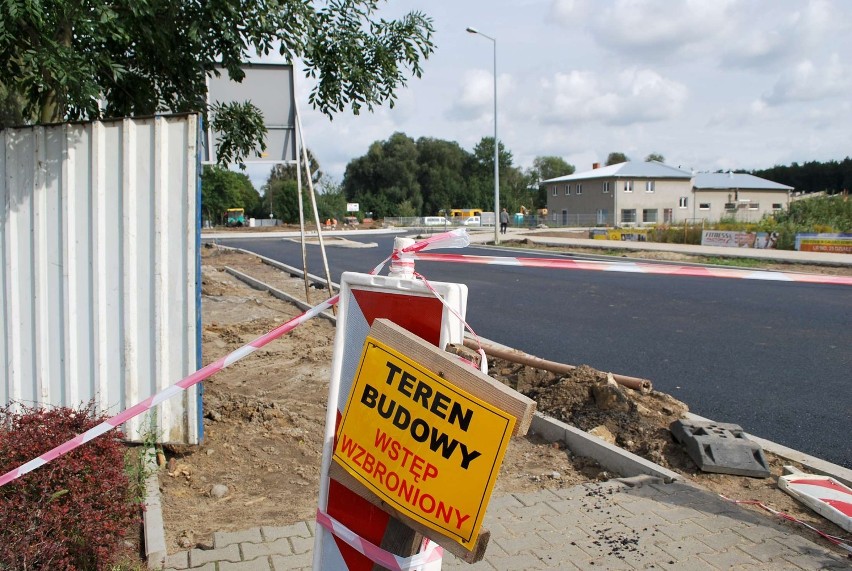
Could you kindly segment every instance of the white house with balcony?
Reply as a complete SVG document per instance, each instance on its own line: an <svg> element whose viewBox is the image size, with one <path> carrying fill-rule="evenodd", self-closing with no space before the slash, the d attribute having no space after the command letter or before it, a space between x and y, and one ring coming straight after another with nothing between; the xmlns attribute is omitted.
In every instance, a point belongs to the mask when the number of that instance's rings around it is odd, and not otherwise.
<svg viewBox="0 0 852 571"><path fill-rule="evenodd" d="M792 188L748 174L732 173L695 173L656 162L634 162L630 161L603 167L594 166L592 170L546 180L542 183L547 190L549 220L552 224L566 226L636 226L693 222L714 222L724 218L734 218L741 221L756 221L768 213L786 209Z"/></svg>

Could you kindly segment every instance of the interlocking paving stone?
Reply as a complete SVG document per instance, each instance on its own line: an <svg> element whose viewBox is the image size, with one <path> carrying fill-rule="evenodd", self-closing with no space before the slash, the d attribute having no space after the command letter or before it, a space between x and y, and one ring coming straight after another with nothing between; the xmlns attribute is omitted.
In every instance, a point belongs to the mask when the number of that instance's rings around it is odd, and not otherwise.
<svg viewBox="0 0 852 571"><path fill-rule="evenodd" d="M263 541L261 533L261 529L259 527L246 530L231 532L215 532L213 538L214 548L220 548L232 544L248 542L259 543Z"/></svg>
<svg viewBox="0 0 852 571"><path fill-rule="evenodd" d="M238 545L232 544L222 548L208 550L192 549L189 553L189 559L190 567L193 568L211 562L225 561L234 562L240 562L241 558Z"/></svg>
<svg viewBox="0 0 852 571"><path fill-rule="evenodd" d="M719 551L725 550L740 544L744 541L744 537L731 530L724 530L718 533L707 534L699 536L699 540L714 550Z"/></svg>
<svg viewBox="0 0 852 571"><path fill-rule="evenodd" d="M693 521L687 521L682 523L670 523L664 526L657 526L656 531L665 535L673 540L679 540L688 536L700 536L707 533L706 530Z"/></svg>
<svg viewBox="0 0 852 571"><path fill-rule="evenodd" d="M301 537L312 537L314 534L312 529L310 529L307 523L303 521L291 525L279 527L267 526L262 526L260 529L265 540L275 540L284 537L298 536Z"/></svg>
<svg viewBox="0 0 852 571"><path fill-rule="evenodd" d="M775 522L767 521L765 525L749 525L736 528L736 532L752 541L756 543L769 539L783 537L785 533Z"/></svg>
<svg viewBox="0 0 852 571"><path fill-rule="evenodd" d="M714 553L711 555L698 555L699 558L721 569L729 569L737 565L748 564L753 564L758 561L743 551L735 547L723 551Z"/></svg>
<svg viewBox="0 0 852 571"><path fill-rule="evenodd" d="M633 488L620 484L605 487L595 484L536 494L505 495L490 506L484 525L492 534L485 559L472 566L445 552L442 568L476 571L508 571L514 569L556 569L592 571L600 569L686 569L751 570L774 571L778 569L851 569L850 560L799 535L790 533L789 528L766 516L729 503L685 484L671 484L676 492L664 493L650 485ZM314 522L301 522L289 526L256 528L239 532L220 533L216 537L217 545L240 538L252 540L210 550L193 550L172 555L168 560L167 571L253 571L291 571L311 568L315 528Z"/></svg>
<svg viewBox="0 0 852 571"><path fill-rule="evenodd" d="M294 553L299 554L308 552L312 551L314 543L314 537L305 538L296 536L298 537L290 537L289 539Z"/></svg>
<svg viewBox="0 0 852 571"><path fill-rule="evenodd" d="M180 570L187 569L189 566L189 555L188 551L183 551L167 556L165 561L164 568Z"/></svg>
<svg viewBox="0 0 852 571"><path fill-rule="evenodd" d="M691 558L681 561L664 558L654 564L654 568L664 569L665 570L682 571L686 570L691 571L718 571L720 568L709 563L703 559L695 558Z"/></svg>
<svg viewBox="0 0 852 571"><path fill-rule="evenodd" d="M692 537L687 537L678 541L656 543L657 547L669 555L674 557L679 560L702 554L712 554L716 551L709 546Z"/></svg>
<svg viewBox="0 0 852 571"><path fill-rule="evenodd" d="M218 565L218 571L271 571L270 561L268 557L262 557L264 558L255 559L251 561L237 562L239 563L223 562Z"/></svg>
<svg viewBox="0 0 852 571"><path fill-rule="evenodd" d="M259 557L263 557L273 555L290 555L293 551L291 545L287 537L283 537L274 541L257 544L253 543L244 543L240 544L243 559L247 561Z"/></svg>
<svg viewBox="0 0 852 571"><path fill-rule="evenodd" d="M312 553L303 553L286 557L278 555L271 557L272 567L274 571L281 571L312 570Z"/></svg>

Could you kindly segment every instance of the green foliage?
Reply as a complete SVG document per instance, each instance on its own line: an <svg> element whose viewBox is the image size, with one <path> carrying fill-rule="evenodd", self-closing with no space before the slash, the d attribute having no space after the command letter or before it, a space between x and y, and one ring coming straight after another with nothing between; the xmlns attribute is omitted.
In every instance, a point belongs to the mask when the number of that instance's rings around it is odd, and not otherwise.
<svg viewBox="0 0 852 571"><path fill-rule="evenodd" d="M652 153L645 157L645 162L658 161L656 162L664 163L665 159L663 155L658 153Z"/></svg>
<svg viewBox="0 0 852 571"><path fill-rule="evenodd" d="M274 215L274 217L287 223L297 223L299 219L298 196L298 188L297 181L286 179L275 179L264 185L264 204ZM311 220L310 207L307 201L303 201L304 213L306 220Z"/></svg>
<svg viewBox="0 0 852 571"><path fill-rule="evenodd" d="M808 193L823 191L834 194L852 190L852 158L848 157L841 161L830 161L823 163L815 161L807 162L801 165L795 162L788 166L781 166L777 165L768 169L754 170L751 174L793 187L796 191Z"/></svg>
<svg viewBox="0 0 852 571"><path fill-rule="evenodd" d="M791 203L788 211L776 215L775 219L780 224L788 223L813 228L812 231L835 232L852 232L852 203L847 196L825 196L797 200Z"/></svg>
<svg viewBox="0 0 852 571"><path fill-rule="evenodd" d="M394 101L395 91L406 84L408 76L421 76L421 64L433 51L431 19L416 11L390 21L377 16L378 0L332 0L316 4L303 0L193 2L188 0L121 0L98 2L91 0L4 0L0 16L0 76L21 99L21 116L44 122L153 114L159 112L206 111L207 77L220 61L233 81L241 81L244 75L239 66L253 54L264 56L276 51L291 60L301 57L308 75L318 80L308 99L327 116L350 107L353 112ZM226 124L220 140L233 155L219 159L240 162L248 145L250 151L259 145L244 141L259 133L239 131L248 114ZM247 108L233 109L237 116Z"/></svg>
<svg viewBox="0 0 852 571"><path fill-rule="evenodd" d="M629 159L624 153L620 152L611 152L608 156L606 163L607 166L621 163L629 161Z"/></svg>
<svg viewBox="0 0 852 571"><path fill-rule="evenodd" d="M317 207L321 221L331 218L336 218L340 221L346 213L346 198L340 185L323 179L321 186L321 191L317 196ZM357 213L358 220L363 220L363 207L361 212Z"/></svg>
<svg viewBox="0 0 852 571"><path fill-rule="evenodd" d="M263 122L262 111L249 101L244 102L233 102L224 104L214 103L211 108L213 116L211 123L212 129L217 132L223 132L233 129L232 135L219 141L217 148L217 159L220 164L229 164L236 163L241 169L245 169L245 165L241 158L253 155L260 158L266 149L265 137L267 130Z"/></svg>
<svg viewBox="0 0 852 571"><path fill-rule="evenodd" d="M415 142L403 133L395 133L386 141L375 141L364 156L352 160L347 166L342 186L347 201L360 203L362 211L372 211L375 217L431 215L454 208L480 208L489 211L493 209L494 183L494 138L484 137L470 154L456 143L430 138L422 138ZM529 179L512 165L512 155L501 144L499 148L501 203L510 208L518 208L522 197L526 203L531 203L534 197L529 196Z"/></svg>
<svg viewBox="0 0 852 571"><path fill-rule="evenodd" d="M203 217L215 224L221 223L225 210L229 208L245 208L248 215L257 216L260 203L260 196L248 177L242 173L238 173L216 166L205 165L201 176L202 192L202 209Z"/></svg>
<svg viewBox="0 0 852 571"><path fill-rule="evenodd" d="M415 142L403 133L395 133L386 141L375 141L365 155L352 160L347 166L342 186L346 202L359 202L362 212L373 212L375 218L432 215L454 208L478 208L492 213L494 206L494 137L483 137L471 153L463 149L455 142L429 138L421 138ZM512 212L517 212L522 204L528 208L536 203L538 172L524 172L514 166L512 154L501 143L499 147L500 191L501 206ZM573 171L573 167L557 157L550 157L540 160L537 167L547 173Z"/></svg>
<svg viewBox="0 0 852 571"><path fill-rule="evenodd" d="M688 244L700 244L703 229L701 225L687 225L683 226L658 226L649 232L648 237L648 241L663 243Z"/></svg>
<svg viewBox="0 0 852 571"><path fill-rule="evenodd" d="M547 205L547 190L545 186L538 183L542 181L563 176L567 176L575 173L575 167L560 157L554 156L543 156L534 158L532 167L527 173L530 179L534 184L538 184L538 190L535 195L534 203L531 206L535 208L545 208Z"/></svg>

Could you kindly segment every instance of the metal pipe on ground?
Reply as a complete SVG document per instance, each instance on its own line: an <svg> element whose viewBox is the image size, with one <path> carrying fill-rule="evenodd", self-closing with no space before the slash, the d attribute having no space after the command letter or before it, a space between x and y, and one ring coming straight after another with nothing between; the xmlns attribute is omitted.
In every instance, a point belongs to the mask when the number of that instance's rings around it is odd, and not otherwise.
<svg viewBox="0 0 852 571"><path fill-rule="evenodd" d="M466 337L463 344L474 351L479 349L480 343L486 354L492 357L549 371L558 374L566 374L576 369L576 366L546 360L509 347L499 347L481 338L479 344L474 338ZM612 374L614 380L620 385L644 393L649 393L652 389L652 384L650 380L616 374Z"/></svg>

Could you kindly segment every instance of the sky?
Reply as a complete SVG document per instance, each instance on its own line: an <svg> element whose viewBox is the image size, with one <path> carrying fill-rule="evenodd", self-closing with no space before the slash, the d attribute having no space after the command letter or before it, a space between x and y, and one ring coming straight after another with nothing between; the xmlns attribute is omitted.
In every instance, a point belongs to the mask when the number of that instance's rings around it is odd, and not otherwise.
<svg viewBox="0 0 852 571"><path fill-rule="evenodd" d="M380 4L379 16L390 17L419 10L434 20L436 52L424 63L423 78L411 78L392 109L386 106L357 116L343 112L330 120L308 106L308 95L312 85L296 65L296 91L307 144L331 179L341 183L348 161L366 154L370 145L400 131L413 138L430 137L455 141L470 152L482 137L494 134L494 42L465 30L470 26L497 40L497 138L512 153L515 166L528 169L536 156L559 156L582 172L606 161L609 152L622 152L632 160L642 160L651 153L663 154L668 165L699 171L766 168L797 162L839 160L852 155L852 0L431 0L393 0Z"/></svg>

